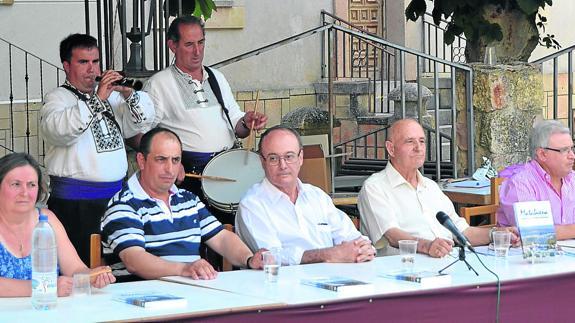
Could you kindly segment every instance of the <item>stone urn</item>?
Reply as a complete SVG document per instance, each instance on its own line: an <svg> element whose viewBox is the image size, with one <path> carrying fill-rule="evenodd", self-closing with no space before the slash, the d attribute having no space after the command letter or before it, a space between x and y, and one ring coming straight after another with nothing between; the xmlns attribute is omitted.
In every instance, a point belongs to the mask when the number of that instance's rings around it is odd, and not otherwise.
<svg viewBox="0 0 575 323"><path fill-rule="evenodd" d="M433 117L427 113L426 105L427 106L428 99L434 95L427 87L421 85L421 106L418 110L418 85L415 83L407 83L404 85L405 99L405 118L419 119L420 114L422 122L430 127L433 123ZM401 102L401 87L397 87L388 94L388 96L394 103L394 119L402 119Z"/></svg>
<svg viewBox="0 0 575 323"><path fill-rule="evenodd" d="M330 134L329 112L316 107L302 107L291 111L283 116L280 123L283 125L289 126L297 130L303 136L307 135ZM334 127L339 126L334 119Z"/></svg>

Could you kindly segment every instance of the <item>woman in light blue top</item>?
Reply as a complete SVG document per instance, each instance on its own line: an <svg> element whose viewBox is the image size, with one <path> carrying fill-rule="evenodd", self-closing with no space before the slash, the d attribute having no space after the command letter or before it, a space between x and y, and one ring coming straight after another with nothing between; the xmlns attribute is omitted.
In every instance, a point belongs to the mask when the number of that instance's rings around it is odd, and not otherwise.
<svg viewBox="0 0 575 323"><path fill-rule="evenodd" d="M57 243L58 265L60 274L57 285L59 296L69 296L72 289L72 277L75 272L91 272L80 259L76 251L73 247L62 225L55 215L49 209L37 209L35 205L45 193L42 184L42 176L39 165L30 155L22 153L13 153L0 158L0 297L31 296L31 253L32 233L35 226L38 222L40 212L48 216L48 220L55 233ZM115 281L114 276L110 273L102 273L96 276L92 283L93 287L101 288ZM94 272L100 272L104 268L94 268Z"/></svg>

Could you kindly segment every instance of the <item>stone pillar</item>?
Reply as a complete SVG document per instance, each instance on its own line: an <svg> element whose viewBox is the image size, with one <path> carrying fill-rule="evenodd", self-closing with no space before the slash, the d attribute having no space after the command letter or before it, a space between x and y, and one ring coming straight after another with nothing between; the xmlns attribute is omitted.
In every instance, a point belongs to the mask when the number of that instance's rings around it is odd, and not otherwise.
<svg viewBox="0 0 575 323"><path fill-rule="evenodd" d="M418 111L418 85L415 83L405 83L404 87L405 99L405 117L408 118L418 119L418 116L421 115L422 120L426 125L431 126L433 125L433 117L427 113L427 103L429 99L433 94L428 88L422 85L421 87L422 103L420 108ZM397 120L402 118L401 103L401 88L398 86L391 91L388 96L394 103L394 116Z"/></svg>
<svg viewBox="0 0 575 323"><path fill-rule="evenodd" d="M538 67L530 64L500 65L491 66L483 64L476 63L470 64L473 69L473 102L475 137L475 158L476 168L481 165L483 156L490 158L494 166L497 170L512 164L526 161L529 155L528 140L529 133L536 118L542 118L542 109L544 97L542 75ZM467 170L467 118L465 100L465 78L463 73L458 73L456 82L457 90L457 142L459 151L458 158L459 169L470 175L476 170Z"/></svg>

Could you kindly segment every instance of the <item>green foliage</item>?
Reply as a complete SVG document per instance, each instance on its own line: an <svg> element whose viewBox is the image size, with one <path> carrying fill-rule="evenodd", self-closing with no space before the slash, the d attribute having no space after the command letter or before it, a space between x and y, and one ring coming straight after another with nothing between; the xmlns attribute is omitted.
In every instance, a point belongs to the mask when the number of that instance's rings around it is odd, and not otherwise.
<svg viewBox="0 0 575 323"><path fill-rule="evenodd" d="M216 10L216 7L213 1L214 0L195 0L196 2L196 7L193 13L193 15L198 17L203 16L206 20L210 18L212 13L212 10Z"/></svg>
<svg viewBox="0 0 575 323"><path fill-rule="evenodd" d="M203 17L207 20L211 17L212 11L216 11L216 7L213 1L214 0L169 0L169 15L172 16L177 17L179 13L179 2L181 1L182 7L182 15L192 15L198 17ZM164 4L164 10L166 5Z"/></svg>
<svg viewBox="0 0 575 323"><path fill-rule="evenodd" d="M540 30L540 44L550 47L554 47L559 46L553 35L548 34L541 36L545 31L544 26L547 19L537 13L539 8L543 8L547 5L552 5L552 0L426 0L411 0L405 11L406 19L414 21L425 14L427 7L427 1L433 2L432 16L435 24L439 25L443 19L448 20L444 40L447 45L452 44L456 36L464 34L467 40L473 42L477 42L480 38L487 43L502 40L503 36L501 28L497 23L491 23L484 19L482 13L486 5L498 5L504 8L511 8L519 10L534 21L538 18L537 26Z"/></svg>
<svg viewBox="0 0 575 323"><path fill-rule="evenodd" d="M548 32L546 35L542 37L540 35L539 40L539 44L548 48L560 49L561 45L553 38L556 37L552 34L548 34ZM542 31L542 33L545 33L545 27L547 20L547 18L538 14L537 15L537 24L538 29Z"/></svg>

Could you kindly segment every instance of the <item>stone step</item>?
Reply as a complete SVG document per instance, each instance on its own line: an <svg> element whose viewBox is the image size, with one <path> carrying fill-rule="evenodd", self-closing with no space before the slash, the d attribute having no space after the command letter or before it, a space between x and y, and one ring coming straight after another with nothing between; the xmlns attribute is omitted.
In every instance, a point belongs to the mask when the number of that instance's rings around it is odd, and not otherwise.
<svg viewBox="0 0 575 323"><path fill-rule="evenodd" d="M352 158L344 162L337 174L339 176L347 175L348 176L368 176L385 168L387 164L388 160L374 159ZM453 165L448 162L441 162L441 170L442 178L453 178ZM424 174L433 179L435 179L436 172L435 171L435 162L425 162L423 168Z"/></svg>

